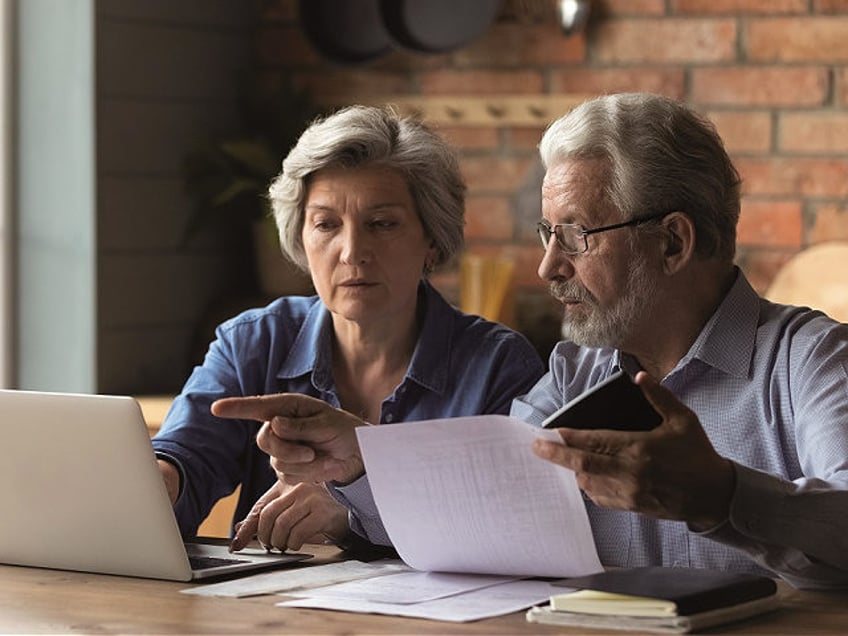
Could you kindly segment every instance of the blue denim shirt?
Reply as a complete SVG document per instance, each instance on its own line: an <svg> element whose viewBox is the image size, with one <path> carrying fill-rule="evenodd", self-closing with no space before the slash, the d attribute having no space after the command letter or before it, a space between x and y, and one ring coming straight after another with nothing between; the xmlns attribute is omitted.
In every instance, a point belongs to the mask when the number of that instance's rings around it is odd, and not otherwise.
<svg viewBox="0 0 848 636"><path fill-rule="evenodd" d="M202 365L195 368L173 404L152 444L158 456L175 463L181 472L182 490L174 508L183 536L193 536L216 502L242 486L233 521L242 520L256 500L275 482L268 456L255 445L258 422L220 419L210 415L210 403L221 397L293 392L317 397L336 407L341 407L332 374L332 325L330 313L318 297L281 297L264 308L248 310L219 326ZM428 282L422 282L419 289L419 310L423 316L421 332L407 373L395 392L383 402L380 423L405 422L452 416L509 412L511 398L528 390L545 372L542 360L524 336L502 325L465 314L450 306ZM372 517L373 503L366 480L358 480L345 493L334 493L350 507L352 528L364 536L370 534L358 520L359 498L367 516ZM380 525L379 520L367 519L366 526Z"/></svg>
<svg viewBox="0 0 848 636"><path fill-rule="evenodd" d="M661 382L697 415L716 452L734 462L736 486L727 522L705 533L692 532L684 522L657 519L625 511L601 508L587 501L593 533L602 562L608 566L658 565L725 569L777 574L799 587L839 587L848 585L848 327L810 309L775 304L758 297L740 271L734 285L681 362ZM562 341L550 356L550 372L525 396L515 401L511 414L536 424L564 404L622 367L633 376L639 369L635 359L612 349L591 349Z"/></svg>

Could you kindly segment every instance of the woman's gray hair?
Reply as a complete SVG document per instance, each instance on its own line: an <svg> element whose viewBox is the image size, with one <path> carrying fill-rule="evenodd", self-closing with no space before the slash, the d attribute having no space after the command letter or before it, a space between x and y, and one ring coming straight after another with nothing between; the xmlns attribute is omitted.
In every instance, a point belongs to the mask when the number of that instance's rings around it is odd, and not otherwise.
<svg viewBox="0 0 848 636"><path fill-rule="evenodd" d="M566 159L600 159L608 162L610 179L604 188L608 201L625 219L649 216L656 213L679 211L688 215L696 227L696 253L702 257L732 261L735 253L736 227L739 218L741 181L713 124L684 104L662 96L645 93L604 95L583 103L549 126L539 145L542 162L546 168Z"/></svg>
<svg viewBox="0 0 848 636"><path fill-rule="evenodd" d="M310 176L322 169L330 167L357 167L373 165L397 170L404 178L408 186L426 235L432 240L437 252L435 262L428 264L429 269L445 263L462 249L464 241L465 186L454 150L436 133L416 118L399 115L392 107L358 106L345 108L329 116L315 120L302 134L283 162L282 171L269 186L270 203L279 231L282 250L300 268L309 270L302 239L306 193Z"/></svg>

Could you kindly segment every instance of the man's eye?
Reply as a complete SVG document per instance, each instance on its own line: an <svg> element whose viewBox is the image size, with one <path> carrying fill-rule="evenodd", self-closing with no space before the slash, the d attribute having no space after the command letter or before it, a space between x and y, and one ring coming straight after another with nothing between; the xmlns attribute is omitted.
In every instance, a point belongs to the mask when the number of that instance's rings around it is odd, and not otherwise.
<svg viewBox="0 0 848 636"><path fill-rule="evenodd" d="M393 228L397 225L395 221L386 219L372 220L369 225L376 230L384 230Z"/></svg>

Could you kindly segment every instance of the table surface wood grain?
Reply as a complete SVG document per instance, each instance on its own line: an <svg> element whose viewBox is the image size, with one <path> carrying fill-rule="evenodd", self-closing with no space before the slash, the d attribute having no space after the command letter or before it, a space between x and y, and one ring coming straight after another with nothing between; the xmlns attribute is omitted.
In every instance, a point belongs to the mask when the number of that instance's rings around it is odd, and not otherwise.
<svg viewBox="0 0 848 636"><path fill-rule="evenodd" d="M596 630L591 631L526 623L523 612L462 624L376 615L276 607L279 596L265 596L237 599L186 595L178 592L191 584L15 566L0 566L0 633L125 634L316 634L343 635L374 634L576 634L580 633L624 635L634 632ZM711 630L708 634L750 634L800 636L848 634L848 592L819 592L795 590L780 583L781 608L773 613ZM306 546L316 557L311 563L338 561L338 551L324 546Z"/></svg>

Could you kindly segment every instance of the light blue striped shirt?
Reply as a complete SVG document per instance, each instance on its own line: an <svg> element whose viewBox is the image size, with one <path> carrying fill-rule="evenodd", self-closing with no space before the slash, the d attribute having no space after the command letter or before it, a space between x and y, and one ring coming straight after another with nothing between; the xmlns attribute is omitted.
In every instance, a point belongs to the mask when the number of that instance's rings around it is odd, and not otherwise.
<svg viewBox="0 0 848 636"><path fill-rule="evenodd" d="M690 531L684 522L661 520L634 513L601 508L586 500L601 561L608 566L658 565L723 569L776 574L798 587L848 586L848 326L809 309L774 304L759 297L740 271L735 284L685 356L662 383L698 416L717 453L735 462L736 485L728 521L704 534ZM531 423L540 423L547 415L622 367L632 375L639 369L634 359L615 350L585 348L561 341L550 355L550 370L529 393L513 402L512 414Z"/></svg>

